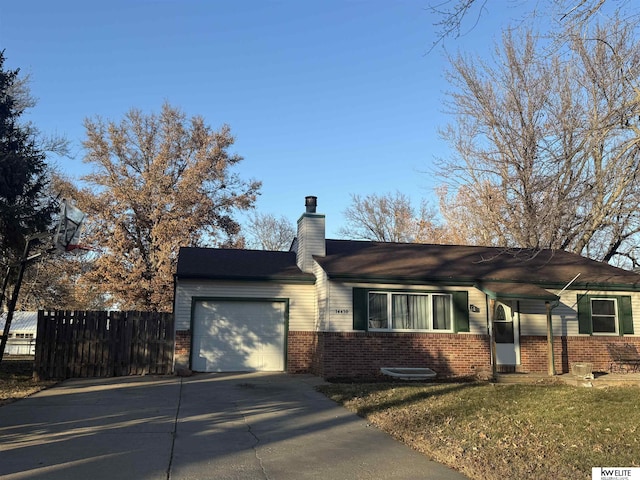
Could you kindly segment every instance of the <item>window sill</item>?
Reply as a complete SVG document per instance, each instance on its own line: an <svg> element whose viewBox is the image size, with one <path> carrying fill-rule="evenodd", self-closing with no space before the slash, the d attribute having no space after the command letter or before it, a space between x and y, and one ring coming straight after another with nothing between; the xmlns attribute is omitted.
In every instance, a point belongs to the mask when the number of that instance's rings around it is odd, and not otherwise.
<svg viewBox="0 0 640 480"><path fill-rule="evenodd" d="M368 331L374 333L436 333L449 334L456 333L452 330L420 330L398 329L389 329L373 328L369 328Z"/></svg>

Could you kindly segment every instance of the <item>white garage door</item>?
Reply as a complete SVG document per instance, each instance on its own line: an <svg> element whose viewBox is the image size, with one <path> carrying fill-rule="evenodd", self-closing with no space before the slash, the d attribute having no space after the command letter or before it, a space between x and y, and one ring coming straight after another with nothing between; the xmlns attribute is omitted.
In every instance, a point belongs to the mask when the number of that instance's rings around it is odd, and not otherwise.
<svg viewBox="0 0 640 480"><path fill-rule="evenodd" d="M248 371L283 371L285 358L285 323L286 303L282 301L229 301L207 300L195 302L193 322L192 370L203 372Z"/></svg>

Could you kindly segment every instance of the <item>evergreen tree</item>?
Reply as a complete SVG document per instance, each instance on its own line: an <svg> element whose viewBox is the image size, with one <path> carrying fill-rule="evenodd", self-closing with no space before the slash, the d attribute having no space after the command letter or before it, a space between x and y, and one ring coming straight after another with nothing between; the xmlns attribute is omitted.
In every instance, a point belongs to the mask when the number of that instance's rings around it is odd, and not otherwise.
<svg viewBox="0 0 640 480"><path fill-rule="evenodd" d="M46 155L38 146L34 131L25 123L21 123L21 117L27 105L21 101L19 70L5 70L4 65L5 58L3 49L0 53L0 264L5 268L16 261L21 254L24 247L25 237L31 234L45 231L49 228L55 207L51 199L47 197L48 171L45 161Z"/></svg>

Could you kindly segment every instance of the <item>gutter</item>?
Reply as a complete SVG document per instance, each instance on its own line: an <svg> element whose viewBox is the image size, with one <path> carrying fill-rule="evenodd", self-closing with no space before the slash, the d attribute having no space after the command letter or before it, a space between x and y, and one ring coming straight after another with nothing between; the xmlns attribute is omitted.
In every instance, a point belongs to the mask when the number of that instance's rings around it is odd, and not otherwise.
<svg viewBox="0 0 640 480"><path fill-rule="evenodd" d="M570 283L558 282L526 281L515 279L502 279L484 278L480 279L468 277L464 278L439 277L397 276L390 276L351 274L332 274L326 271L327 277L331 280L338 280L350 283L357 283L422 284L428 285L433 284L448 286L469 286L473 287L480 280L487 282L500 283L528 284L537 286L544 289L561 288L561 293L572 284L579 275L577 275ZM640 282L636 283L614 283L592 282L577 283L575 286L587 290L617 291L620 290L631 291L640 291Z"/></svg>
<svg viewBox="0 0 640 480"><path fill-rule="evenodd" d="M293 284L316 284L316 279L312 276L269 276L241 276L219 275L179 275L175 274L175 280L201 280L224 281L238 281L273 282L277 282Z"/></svg>

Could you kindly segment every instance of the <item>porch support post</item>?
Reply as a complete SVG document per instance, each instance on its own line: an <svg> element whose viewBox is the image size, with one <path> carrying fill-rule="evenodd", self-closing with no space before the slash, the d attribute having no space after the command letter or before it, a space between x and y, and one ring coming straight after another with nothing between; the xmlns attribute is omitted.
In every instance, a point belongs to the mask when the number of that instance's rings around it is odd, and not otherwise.
<svg viewBox="0 0 640 480"><path fill-rule="evenodd" d="M490 333L490 345L491 355L492 375L494 379L497 372L496 350L495 331L494 324L496 303L496 299L491 298L489 301L489 311Z"/></svg>
<svg viewBox="0 0 640 480"><path fill-rule="evenodd" d="M547 356L548 364L548 375L553 376L556 374L555 369L554 355L553 338L552 315L552 309L551 304L548 300L545 303L547 314L547 338L548 352Z"/></svg>

